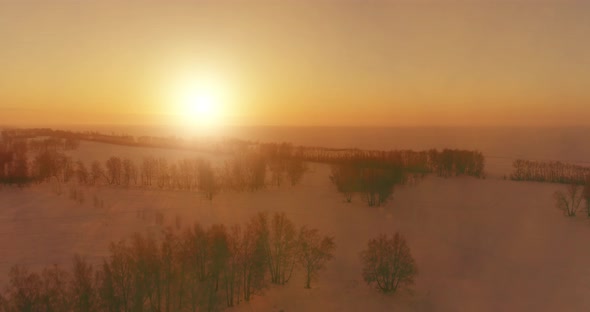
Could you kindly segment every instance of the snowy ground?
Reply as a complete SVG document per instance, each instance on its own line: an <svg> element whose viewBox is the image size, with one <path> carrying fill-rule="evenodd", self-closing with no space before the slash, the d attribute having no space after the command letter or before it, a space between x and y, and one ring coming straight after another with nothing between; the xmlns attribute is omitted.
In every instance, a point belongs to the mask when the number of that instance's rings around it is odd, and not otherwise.
<svg viewBox="0 0 590 312"><path fill-rule="evenodd" d="M590 220L581 212L578 218L566 218L554 207L552 193L564 186L550 184L504 181L500 177L510 169L508 161L489 159L488 166L492 175L484 181L466 177L446 179L429 177L417 184L397 188L393 200L384 207L370 209L357 198L348 205L328 181L329 166L314 164L300 186L271 188L257 193L222 193L210 203L197 193L174 191L151 191L135 189L83 188L85 203L81 205L69 199L67 187L61 197L55 194L53 185L45 184L23 189L5 188L0 190L0 283L5 284L8 271L13 264L25 264L34 270L53 263L69 266L73 255L77 253L97 262L107 254L109 242L127 237L137 231L158 231L154 215L157 210L165 214L165 223L174 226L177 215L184 226L196 221L206 225L222 222L227 224L242 223L259 211L284 211L299 225L307 224L335 237L337 245L335 257L310 290L304 290L302 276L296 275L287 286L270 288L251 302L235 307L235 311L377 311L384 310L419 311L590 311L590 248L586 247L590 231ZM412 293L402 291L394 296L382 295L366 286L362 280L358 253L365 247L367 240L381 233L392 233L399 231L406 236L420 272ZM115 146L97 143L83 143L79 151L72 153L74 158L103 161L112 155L139 159L146 154L177 159L197 154L188 152ZM94 197L104 202L104 207L94 207Z"/></svg>

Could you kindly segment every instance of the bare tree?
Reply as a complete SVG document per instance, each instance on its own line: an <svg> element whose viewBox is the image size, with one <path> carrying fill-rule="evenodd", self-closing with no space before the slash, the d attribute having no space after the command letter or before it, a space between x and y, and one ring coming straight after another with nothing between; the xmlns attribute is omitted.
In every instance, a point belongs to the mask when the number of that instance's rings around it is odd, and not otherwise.
<svg viewBox="0 0 590 312"><path fill-rule="evenodd" d="M110 248L111 255L109 260L105 261L102 272L103 274L101 281L101 300L103 304L102 310L109 310L129 312L132 310L132 304L134 289L134 281L133 260L132 255L129 249L123 241L116 243L111 243Z"/></svg>
<svg viewBox="0 0 590 312"><path fill-rule="evenodd" d="M267 163L264 157L255 153L250 155L246 156L245 160L246 164L246 179L248 187L250 191L255 191L261 189L265 187L266 179L266 171Z"/></svg>
<svg viewBox="0 0 590 312"><path fill-rule="evenodd" d="M249 221L243 234L241 250L242 258L242 263L241 268L243 287L243 299L248 302L252 295L263 288L265 284L265 278L267 262L265 247L266 246L268 231L268 223L266 214L260 213L254 217Z"/></svg>
<svg viewBox="0 0 590 312"><path fill-rule="evenodd" d="M60 160L60 166L62 169L61 173L62 175L61 180L65 183L69 183L70 179L74 177L75 173L74 163L70 157L62 157Z"/></svg>
<svg viewBox="0 0 590 312"><path fill-rule="evenodd" d="M6 142L0 141L0 181L4 182L7 181L8 175L9 177L8 167L13 160L14 156L14 154L7 145Z"/></svg>
<svg viewBox="0 0 590 312"><path fill-rule="evenodd" d="M2 293L0 293L0 311L5 312L9 311L8 310L8 304Z"/></svg>
<svg viewBox="0 0 590 312"><path fill-rule="evenodd" d="M207 307L209 311L213 310L218 304L218 292L229 257L230 258L227 232L225 226L221 224L211 226L207 234L210 259L208 267L209 277L207 292L208 294Z"/></svg>
<svg viewBox="0 0 590 312"><path fill-rule="evenodd" d="M216 178L215 173L209 162L204 160L201 160L198 165L198 186L201 191L205 193L205 197L210 200L212 200L214 195L218 192L218 183Z"/></svg>
<svg viewBox="0 0 590 312"><path fill-rule="evenodd" d="M77 255L73 259L73 275L70 281L69 290L72 311L79 312L90 312L97 311L97 295L94 280L94 274L93 267L83 258Z"/></svg>
<svg viewBox="0 0 590 312"><path fill-rule="evenodd" d="M53 150L44 150L35 157L34 164L36 175L41 181L46 181L53 178L58 184L58 194L61 194L61 185L68 182L75 174L74 165L71 159L64 154Z"/></svg>
<svg viewBox="0 0 590 312"><path fill-rule="evenodd" d="M585 200L586 204L587 213L590 218L590 173L586 178L586 182L584 186L583 196Z"/></svg>
<svg viewBox="0 0 590 312"><path fill-rule="evenodd" d="M112 155L105 163L106 170L108 183L112 185L114 184L116 185L120 185L121 183L122 169L123 167L121 158L113 156Z"/></svg>
<svg viewBox="0 0 590 312"><path fill-rule="evenodd" d="M284 212L274 214L270 226L267 247L267 255L270 274L272 283L277 284L286 284L289 280L292 274L295 265L296 259L297 235L295 227L292 221L287 218Z"/></svg>
<svg viewBox="0 0 590 312"><path fill-rule="evenodd" d="M284 174L286 170L286 165L284 159L278 158L277 158L270 160L268 166L270 170L271 174L271 178L272 184L276 185L278 187L281 185L283 180Z"/></svg>
<svg viewBox="0 0 590 312"><path fill-rule="evenodd" d="M133 310L140 311L142 307L147 306L153 311L157 311L161 310L162 304L162 280L161 275L162 267L158 248L155 239L150 235L144 236L136 233L132 238L129 249L131 254L133 267L133 281L134 285L133 302Z"/></svg>
<svg viewBox="0 0 590 312"><path fill-rule="evenodd" d="M41 181L49 180L53 178L59 183L61 183L63 178L64 164L66 156L64 154L51 150L45 150L36 155L34 160L34 164L36 175Z"/></svg>
<svg viewBox="0 0 590 312"><path fill-rule="evenodd" d="M91 174L90 172L91 177L92 185L97 185L97 184L102 178L106 177L104 169L100 161L93 161L91 165Z"/></svg>
<svg viewBox="0 0 590 312"><path fill-rule="evenodd" d="M64 149L67 150L75 150L79 147L80 143L80 142L78 139L74 138L66 138L64 141Z"/></svg>
<svg viewBox="0 0 590 312"><path fill-rule="evenodd" d="M557 191L553 194L556 200L556 205L558 209L563 211L564 215L570 216L571 217L575 216L579 208L581 202L583 198L583 191L582 187L577 184L573 183L567 186L565 193L561 191Z"/></svg>
<svg viewBox="0 0 590 312"><path fill-rule="evenodd" d="M221 169L221 182L225 189L230 189L236 191L244 191L248 185L247 178L247 168L246 163L242 157L234 157L232 160L226 161L224 165Z"/></svg>
<svg viewBox="0 0 590 312"><path fill-rule="evenodd" d="M165 188L169 186L170 175L169 174L169 169L167 160L164 158L159 158L156 162L156 173L157 183L159 188Z"/></svg>
<svg viewBox="0 0 590 312"><path fill-rule="evenodd" d="M192 311L199 310L205 300L203 288L207 281L208 277L208 266L209 252L207 235L205 231L199 224L195 224L192 228L186 230L182 235L181 251L183 265L186 269L186 290L188 297L188 304Z"/></svg>
<svg viewBox="0 0 590 312"><path fill-rule="evenodd" d="M287 161L287 166L286 171L292 186L294 186L298 184L301 180L307 170L307 167L304 161L298 158L293 158Z"/></svg>
<svg viewBox="0 0 590 312"><path fill-rule="evenodd" d="M3 306L0 306L5 311L31 311L45 311L49 312L56 311L70 311L70 299L68 292L67 283L69 279L68 273L57 266L53 265L44 269L40 275L36 273L29 273L27 269L20 266L16 266L11 269L9 276L9 283L5 293L6 295Z"/></svg>
<svg viewBox="0 0 590 312"><path fill-rule="evenodd" d="M242 281L240 271L243 259L241 249L243 242L243 233L241 228L239 225L235 225L230 228L228 235L228 253L229 251L226 267L224 271L224 283L226 295L226 303L229 308L240 303L241 295L241 287Z"/></svg>
<svg viewBox="0 0 590 312"><path fill-rule="evenodd" d="M42 310L41 299L41 293L42 281L40 277L37 273L31 273L25 268L21 266L13 266L9 274L9 283L5 292L6 296L5 301L7 300L5 310L13 312L11 311L33 312Z"/></svg>
<svg viewBox="0 0 590 312"><path fill-rule="evenodd" d="M126 186L128 186L132 183L137 185L137 169L135 165L132 160L131 160L127 158L122 160L122 184Z"/></svg>
<svg viewBox="0 0 590 312"><path fill-rule="evenodd" d="M69 273L55 265L52 266L46 268L42 271L41 278L41 287L40 302L42 307L41 311L66 311L70 310L70 298L67 287L67 284L69 280Z"/></svg>
<svg viewBox="0 0 590 312"><path fill-rule="evenodd" d="M311 283L312 279L316 278L320 270L324 269L328 261L332 259L335 247L334 238L326 236L322 237L317 229L309 229L305 226L301 228L298 239L298 245L297 256L299 264L303 267L306 273L305 288L311 288Z"/></svg>
<svg viewBox="0 0 590 312"><path fill-rule="evenodd" d="M171 230L168 229L163 232L163 240L161 241L160 252L161 276L161 280L163 303L163 311L169 312L172 311L172 305L174 301L175 286L177 279L177 268L175 255L177 255L175 251L177 243L177 238Z"/></svg>
<svg viewBox="0 0 590 312"><path fill-rule="evenodd" d="M142 185L145 186L151 186L154 178L156 174L157 162L155 158L151 157L145 157L142 162L140 170L141 171L141 175Z"/></svg>
<svg viewBox="0 0 590 312"><path fill-rule="evenodd" d="M79 184L84 185L88 184L89 182L90 175L86 166L83 161L77 161L76 164L77 165L76 170L75 170L78 181Z"/></svg>
<svg viewBox="0 0 590 312"><path fill-rule="evenodd" d="M390 239L384 234L379 235L377 238L369 240L367 249L361 252L361 260L363 264L363 270L362 274L365 281L370 285L375 284L378 289L386 293L394 293L400 287L405 287L413 284L416 275L418 271L414 260L404 237L396 232L394 236Z"/></svg>
<svg viewBox="0 0 590 312"><path fill-rule="evenodd" d="M18 141L14 143L13 142L12 147L13 154L12 162L9 167L8 174L10 182L21 186L26 184L30 180L29 167L27 153L27 145L25 141Z"/></svg>
<svg viewBox="0 0 590 312"><path fill-rule="evenodd" d="M406 180L401 166L393 165L380 167L379 165L371 167L363 168L360 171L360 189L364 198L369 206L378 206L385 203L392 195L396 184L401 184Z"/></svg>
<svg viewBox="0 0 590 312"><path fill-rule="evenodd" d="M331 182L336 186L338 192L342 193L345 197L346 202L350 203L352 201L352 197L354 193L358 188L360 177L360 170L356 167L349 163L342 163L338 164L332 165L331 170L332 173L330 177Z"/></svg>
<svg viewBox="0 0 590 312"><path fill-rule="evenodd" d="M195 166L196 168L196 162L190 159L182 159L178 164L178 183L180 188L186 190L191 190L196 183L194 174L196 171Z"/></svg>
<svg viewBox="0 0 590 312"><path fill-rule="evenodd" d="M180 176L177 165L174 163L170 165L169 169L170 185L171 189L176 189L180 188Z"/></svg>

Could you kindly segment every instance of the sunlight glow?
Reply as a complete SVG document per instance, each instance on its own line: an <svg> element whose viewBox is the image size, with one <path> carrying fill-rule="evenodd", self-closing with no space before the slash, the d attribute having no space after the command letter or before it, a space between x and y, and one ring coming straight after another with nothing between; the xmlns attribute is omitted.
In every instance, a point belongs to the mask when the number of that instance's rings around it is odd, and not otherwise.
<svg viewBox="0 0 590 312"><path fill-rule="evenodd" d="M226 109L227 90L223 84L219 80L209 77L206 79L186 79L176 85L173 97L175 98L174 103L175 108L173 113L177 116L179 121L186 127L197 129L205 129L210 130L218 127L222 125Z"/></svg>

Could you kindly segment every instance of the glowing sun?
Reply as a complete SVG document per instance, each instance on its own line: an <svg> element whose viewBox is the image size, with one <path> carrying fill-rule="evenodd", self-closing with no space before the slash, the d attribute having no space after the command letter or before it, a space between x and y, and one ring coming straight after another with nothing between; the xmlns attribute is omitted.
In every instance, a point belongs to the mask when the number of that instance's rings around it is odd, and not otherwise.
<svg viewBox="0 0 590 312"><path fill-rule="evenodd" d="M177 105L176 113L180 118L184 124L193 127L207 127L220 126L223 120L226 92L223 88L223 84L212 80L197 80L184 82L178 85L175 93Z"/></svg>

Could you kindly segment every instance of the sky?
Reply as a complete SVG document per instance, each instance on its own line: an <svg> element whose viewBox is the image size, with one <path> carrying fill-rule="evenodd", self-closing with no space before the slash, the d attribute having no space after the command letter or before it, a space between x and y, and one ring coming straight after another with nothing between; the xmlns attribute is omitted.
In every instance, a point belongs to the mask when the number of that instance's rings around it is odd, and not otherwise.
<svg viewBox="0 0 590 312"><path fill-rule="evenodd" d="M590 2L549 0L361 1L108 1L45 1L0 1L0 125L105 124L157 124L204 121L195 114L209 114L201 109L187 109L187 101L199 102L203 95L182 99L186 89L198 89L219 114L217 122L224 125L327 126L537 125L590 126Z"/></svg>

